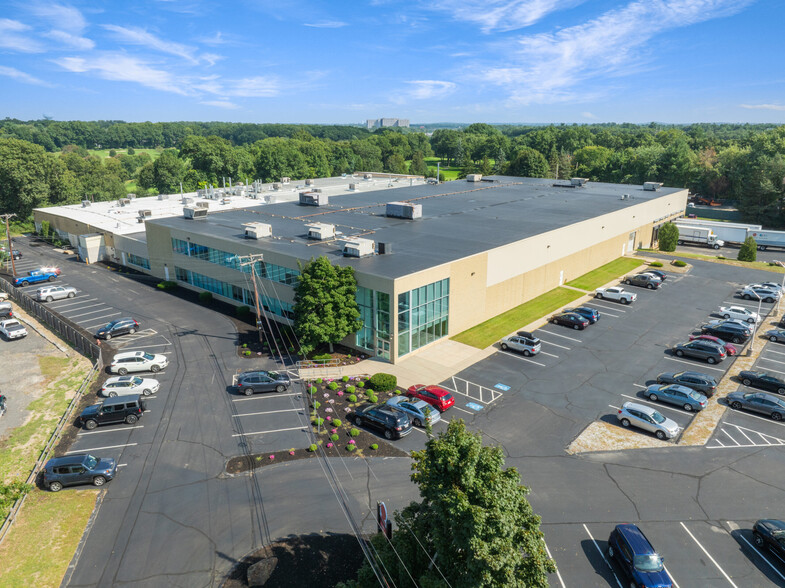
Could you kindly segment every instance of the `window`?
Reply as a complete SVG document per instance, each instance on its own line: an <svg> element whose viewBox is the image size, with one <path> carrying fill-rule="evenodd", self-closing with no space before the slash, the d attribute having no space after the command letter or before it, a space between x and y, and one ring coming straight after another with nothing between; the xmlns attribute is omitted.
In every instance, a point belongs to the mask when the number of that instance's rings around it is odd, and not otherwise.
<svg viewBox="0 0 785 588"><path fill-rule="evenodd" d="M356 298L360 312L360 317L363 322L361 329L356 333L355 342L357 346L371 351L375 350L378 356L389 360L389 353L387 349L389 345L391 327L390 320L390 294L362 287L357 287Z"/></svg>
<svg viewBox="0 0 785 588"><path fill-rule="evenodd" d="M443 337L448 334L449 296L449 278L399 294L397 318L398 322L398 353L399 357Z"/></svg>
<svg viewBox="0 0 785 588"><path fill-rule="evenodd" d="M149 270L150 268L149 259L145 258L129 253L127 255L127 261L129 264L144 268Z"/></svg>

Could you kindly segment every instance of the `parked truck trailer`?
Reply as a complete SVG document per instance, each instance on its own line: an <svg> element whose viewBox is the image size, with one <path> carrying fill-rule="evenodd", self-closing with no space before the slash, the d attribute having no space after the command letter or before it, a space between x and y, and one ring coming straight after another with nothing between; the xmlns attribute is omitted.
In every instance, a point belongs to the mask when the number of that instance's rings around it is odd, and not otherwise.
<svg viewBox="0 0 785 588"><path fill-rule="evenodd" d="M718 238L711 228L688 225L684 225L676 224L679 231L678 245L691 244L702 245L716 249L724 246L724 241Z"/></svg>
<svg viewBox="0 0 785 588"><path fill-rule="evenodd" d="M755 239L758 249L764 251L770 247L774 247L785 248L785 231L755 230L757 231L749 231L749 235Z"/></svg>
<svg viewBox="0 0 785 588"><path fill-rule="evenodd" d="M727 243L742 244L745 240L749 231L761 231L762 226L760 225L737 223L729 223L718 221L713 221L694 219L683 218L675 220L675 224L688 226L710 228L717 236L717 238Z"/></svg>

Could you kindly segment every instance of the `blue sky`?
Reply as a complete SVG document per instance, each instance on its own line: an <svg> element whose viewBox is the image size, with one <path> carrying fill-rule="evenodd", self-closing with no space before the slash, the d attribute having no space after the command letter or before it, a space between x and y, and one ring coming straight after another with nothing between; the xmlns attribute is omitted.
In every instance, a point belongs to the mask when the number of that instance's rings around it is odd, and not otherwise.
<svg viewBox="0 0 785 588"><path fill-rule="evenodd" d="M3 116L25 119L119 119L130 121L213 120L252 122L352 123L383 116L409 118L414 122L785 122L785 74L783 70L785 3L780 0L346 0L239 0L232 2L197 0L138 0L131 2L0 1L0 104Z"/></svg>

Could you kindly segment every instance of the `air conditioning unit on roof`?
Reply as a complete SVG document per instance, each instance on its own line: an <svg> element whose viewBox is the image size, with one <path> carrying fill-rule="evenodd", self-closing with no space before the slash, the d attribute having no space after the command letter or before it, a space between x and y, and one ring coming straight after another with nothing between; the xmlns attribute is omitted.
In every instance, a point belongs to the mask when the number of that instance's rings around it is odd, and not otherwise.
<svg viewBox="0 0 785 588"><path fill-rule="evenodd" d="M318 192L308 191L310 192L301 192L299 195L299 204L303 205L318 206L323 206L329 204L329 199L328 195L324 193Z"/></svg>
<svg viewBox="0 0 785 588"><path fill-rule="evenodd" d="M574 177L576 178L571 178L570 181L573 186L580 187L584 186L589 180L587 179L589 178L584 178Z"/></svg>
<svg viewBox="0 0 785 588"><path fill-rule="evenodd" d="M206 217L208 213L208 209L204 208L188 207L188 206L183 208L184 217L187 219L197 219Z"/></svg>
<svg viewBox="0 0 785 588"><path fill-rule="evenodd" d="M304 225L308 228L308 239L325 240L335 238L335 226L331 224L319 223L312 223Z"/></svg>
<svg viewBox="0 0 785 588"><path fill-rule="evenodd" d="M245 231L245 238L252 239L259 239L272 236L272 228L270 224L258 222L253 222L249 223L244 223Z"/></svg>
<svg viewBox="0 0 785 588"><path fill-rule="evenodd" d="M375 243L372 239L356 238L351 240L347 240L344 244L343 251L343 255L349 257L363 257L375 254L374 253Z"/></svg>
<svg viewBox="0 0 785 588"><path fill-rule="evenodd" d="M417 219L422 217L422 204L415 204L404 202L390 202L386 204L386 216L389 217L409 219Z"/></svg>
<svg viewBox="0 0 785 588"><path fill-rule="evenodd" d="M644 190L649 191L655 191L662 187L664 183L654 182L644 182L643 187Z"/></svg>

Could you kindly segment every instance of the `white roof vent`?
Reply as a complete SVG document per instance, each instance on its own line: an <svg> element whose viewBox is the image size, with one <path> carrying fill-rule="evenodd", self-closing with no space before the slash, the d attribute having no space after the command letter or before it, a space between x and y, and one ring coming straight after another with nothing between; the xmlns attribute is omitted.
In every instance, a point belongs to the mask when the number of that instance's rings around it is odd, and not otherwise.
<svg viewBox="0 0 785 588"><path fill-rule="evenodd" d="M644 190L649 191L655 191L662 187L664 183L654 182L644 182L643 187Z"/></svg>
<svg viewBox="0 0 785 588"><path fill-rule="evenodd" d="M138 212L138 216L141 218L145 218L153 216L152 215L152 210L146 209L140 209Z"/></svg>
<svg viewBox="0 0 785 588"><path fill-rule="evenodd" d="M356 239L349 240L344 243L343 252L343 256L354 257L364 257L374 254L375 244L373 240L362 238L354 238Z"/></svg>
<svg viewBox="0 0 785 588"><path fill-rule="evenodd" d="M299 202L301 205L320 206L324 206L329 203L329 199L327 194L319 192L301 192L299 195Z"/></svg>
<svg viewBox="0 0 785 588"><path fill-rule="evenodd" d="M285 185L290 183L290 177L282 177L280 183Z"/></svg>
<svg viewBox="0 0 785 588"><path fill-rule="evenodd" d="M122 198L118 199L119 206L124 206L130 204L130 199L128 198Z"/></svg>
<svg viewBox="0 0 785 588"><path fill-rule="evenodd" d="M390 202L386 204L386 216L391 217L409 219L417 219L422 217L422 204L413 204L405 202Z"/></svg>
<svg viewBox="0 0 785 588"><path fill-rule="evenodd" d="M272 236L272 228L270 224L258 222L253 222L249 223L244 223L245 231L245 238L254 239L259 239Z"/></svg>
<svg viewBox="0 0 785 588"><path fill-rule="evenodd" d="M582 178L576 177L570 179L571 184L576 187L581 187L583 186L589 181L588 178Z"/></svg>
<svg viewBox="0 0 785 588"><path fill-rule="evenodd" d="M183 208L184 217L187 219L194 219L203 218L207 216L208 212L208 208L199 208L187 206Z"/></svg>
<svg viewBox="0 0 785 588"><path fill-rule="evenodd" d="M317 223L311 223L305 225L308 229L308 238L319 240L327 240L335 237L335 226L331 224Z"/></svg>
<svg viewBox="0 0 785 588"><path fill-rule="evenodd" d="M466 177L467 182L480 182L482 179L482 174L468 174Z"/></svg>
<svg viewBox="0 0 785 588"><path fill-rule="evenodd" d="M82 203L82 207L86 207L90 206L91 202L90 200L82 200L81 203Z"/></svg>

